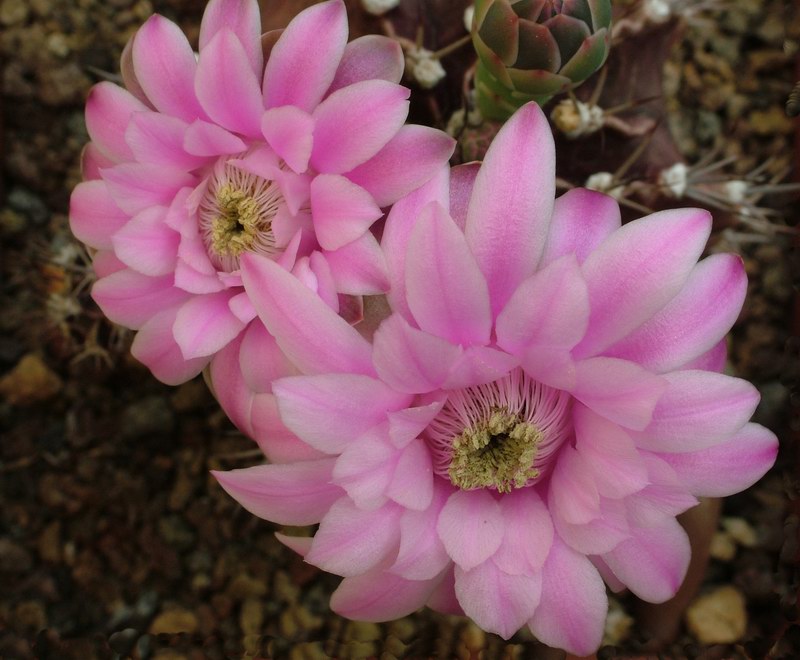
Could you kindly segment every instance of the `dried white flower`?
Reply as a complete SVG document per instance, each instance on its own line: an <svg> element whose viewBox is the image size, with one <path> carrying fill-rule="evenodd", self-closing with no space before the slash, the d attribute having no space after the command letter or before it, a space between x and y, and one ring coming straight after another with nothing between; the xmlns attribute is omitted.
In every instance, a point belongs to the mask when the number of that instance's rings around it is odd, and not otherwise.
<svg viewBox="0 0 800 660"><path fill-rule="evenodd" d="M430 89L437 85L447 75L440 62L432 51L419 47L414 46L406 51L406 69L411 78L424 89Z"/></svg>
<svg viewBox="0 0 800 660"><path fill-rule="evenodd" d="M551 114L551 119L557 129L569 139L576 139L594 133L602 128L605 120L604 111L600 106L586 103L568 98L561 101L554 109Z"/></svg>
<svg viewBox="0 0 800 660"><path fill-rule="evenodd" d="M677 163L661 171L658 178L658 184L663 188L665 193L671 197L678 199L683 198L689 185L689 167L683 163Z"/></svg>
<svg viewBox="0 0 800 660"><path fill-rule="evenodd" d="M365 11L375 16L379 16L384 14L398 6L400 0L361 0L361 4Z"/></svg>

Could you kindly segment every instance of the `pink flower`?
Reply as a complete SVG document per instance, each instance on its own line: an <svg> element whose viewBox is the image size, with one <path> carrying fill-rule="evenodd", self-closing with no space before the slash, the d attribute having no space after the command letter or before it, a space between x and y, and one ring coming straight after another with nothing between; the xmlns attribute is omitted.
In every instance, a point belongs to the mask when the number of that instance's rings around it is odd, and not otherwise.
<svg viewBox="0 0 800 660"><path fill-rule="evenodd" d="M260 317L277 342L270 355L284 354L291 364L270 360L272 376L296 372L273 382L270 396L285 431L272 447L274 464L216 474L222 486L255 515L286 525L321 524L313 539L279 536L310 563L344 577L330 604L342 616L373 621L398 618L424 605L449 613L465 613L484 629L508 638L526 624L542 642L584 656L600 645L607 608L606 588L627 588L646 601L663 602L676 593L689 563L689 540L674 516L696 505L698 496L724 496L751 486L773 464L778 446L773 433L749 421L760 396L748 382L722 374L726 335L741 308L747 283L740 258L719 253L698 262L712 228L709 213L695 209L668 210L620 226L620 210L613 198L578 188L554 201L554 144L542 111L534 104L522 107L497 135L482 166L468 165L443 173L393 206L382 239L391 285L388 297L391 313L369 341L275 263L253 254L243 258L242 277ZM229 356L230 383L240 382L248 361Z"/></svg>
<svg viewBox="0 0 800 660"><path fill-rule="evenodd" d="M301 12L284 31L261 35L258 0L210 0L200 30L199 58L177 26L158 14L146 21L122 56L122 71L127 90L107 82L95 86L87 102L86 121L92 141L84 154L84 179L71 196L71 228L78 238L98 250L94 265L99 278L92 295L110 320L137 330L132 352L164 382L179 383L197 374L216 354L250 326L256 315L238 266L244 254L258 254L275 261L317 293L335 311L354 302L348 296L382 293L389 286L384 258L370 228L390 204L426 182L453 152L453 140L439 131L421 126L405 126L409 91L398 84L404 65L399 45L381 36L365 36L347 44L347 18L342 0L329 0Z"/></svg>

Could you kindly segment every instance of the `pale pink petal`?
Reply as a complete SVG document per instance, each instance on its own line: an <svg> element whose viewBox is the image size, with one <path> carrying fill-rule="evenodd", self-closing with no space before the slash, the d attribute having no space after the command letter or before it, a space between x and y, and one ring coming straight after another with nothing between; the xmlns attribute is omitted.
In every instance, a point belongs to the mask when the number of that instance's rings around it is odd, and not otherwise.
<svg viewBox="0 0 800 660"><path fill-rule="evenodd" d="M382 380L398 391L410 393L421 393L433 391L443 384L462 353L461 348L442 339L411 327L400 315L396 314L383 322L376 332L373 341L373 360L375 368Z"/></svg>
<svg viewBox="0 0 800 660"><path fill-rule="evenodd" d="M251 302L248 295L243 291L240 293L235 295L230 299L229 304L232 313L241 321L246 324L248 323L257 317L257 312Z"/></svg>
<svg viewBox="0 0 800 660"><path fill-rule="evenodd" d="M101 82L93 87L86 101L86 127L93 144L100 153L115 163L134 160L133 153L125 140L125 131L134 113L145 111L149 109L126 90L110 82Z"/></svg>
<svg viewBox="0 0 800 660"><path fill-rule="evenodd" d="M470 491L459 490L450 495L439 516L436 530L448 553L455 563L464 570L469 570L483 563L496 552L502 541L504 530L504 523L501 508L489 491L483 489Z"/></svg>
<svg viewBox="0 0 800 660"><path fill-rule="evenodd" d="M466 222L470 200L476 177L477 177L481 164L477 162L472 162L455 166L450 171L450 205L449 209L451 216L459 228L464 231L466 227Z"/></svg>
<svg viewBox="0 0 800 660"><path fill-rule="evenodd" d="M408 579L419 580L431 579L442 572L451 562L450 558L436 531L436 524L441 511L452 489L437 478L435 482L430 505L424 510L405 510L400 519L400 547L396 561L389 570L394 573Z"/></svg>
<svg viewBox="0 0 800 660"><path fill-rule="evenodd" d="M261 125L262 133L273 150L297 173L306 172L311 154L313 141L314 121L308 113L294 106L284 106L267 110L263 115Z"/></svg>
<svg viewBox="0 0 800 660"><path fill-rule="evenodd" d="M452 155L455 143L451 137L442 131L425 126L413 125L406 125L372 158L349 172L344 176L368 191L380 207L387 207L428 181Z"/></svg>
<svg viewBox="0 0 800 660"><path fill-rule="evenodd" d="M317 284L316 291L320 297L334 312L339 313L339 298L335 283L326 257L322 252L314 251L309 257L309 266L315 276Z"/></svg>
<svg viewBox="0 0 800 660"><path fill-rule="evenodd" d="M617 578L623 583L636 595L646 601L656 603L664 602L674 596L684 579L690 558L690 546L687 534L676 520L669 518L661 526L644 528L633 530L633 537L623 542L613 550L601 556Z"/></svg>
<svg viewBox="0 0 800 660"><path fill-rule="evenodd" d="M206 7L201 24L199 39L199 50L202 52L220 30L228 28L233 32L243 47L252 70L260 78L263 72L263 57L261 43L261 23L259 7L257 0L211 0Z"/></svg>
<svg viewBox="0 0 800 660"><path fill-rule="evenodd" d="M249 437L254 437L251 419L252 402L254 394L244 381L239 364L239 354L244 332L215 354L211 362L208 375L211 381L211 388L215 397L227 416L239 430Z"/></svg>
<svg viewBox="0 0 800 660"><path fill-rule="evenodd" d="M171 276L150 277L127 268L112 273L96 281L92 289L92 297L111 321L130 328L137 329L159 312L184 301L189 297L187 293L173 286Z"/></svg>
<svg viewBox="0 0 800 660"><path fill-rule="evenodd" d="M183 148L190 154L205 157L213 157L221 155L237 154L246 150L247 146L242 139L218 125L198 119L189 125L184 136Z"/></svg>
<svg viewBox="0 0 800 660"><path fill-rule="evenodd" d="M313 376L299 376L280 379L273 383L273 391L277 398L282 418L287 427L312 446L324 452L334 454L339 453L364 432L385 421L387 412L407 407L412 399L409 395L398 393L377 380L366 376L354 374L325 374Z"/></svg>
<svg viewBox="0 0 800 660"><path fill-rule="evenodd" d="M599 513L597 517L585 523L579 524L570 523L557 516L553 516L557 535L572 549L585 555L609 552L621 542L630 537L630 526L627 516L626 500L618 500L601 497L599 504Z"/></svg>
<svg viewBox="0 0 800 660"><path fill-rule="evenodd" d="M136 75L133 60L133 43L137 34L135 33L127 40L120 57L120 72L124 86L128 91L148 107L154 109L141 86Z"/></svg>
<svg viewBox="0 0 800 660"><path fill-rule="evenodd" d="M192 170L206 163L206 158L187 153L183 147L188 124L182 120L165 114L154 112L141 112L133 114L124 135L126 141L138 162L162 165L179 169Z"/></svg>
<svg viewBox="0 0 800 660"><path fill-rule="evenodd" d="M630 497L625 500L627 511L627 516L632 525L639 527L660 526L666 518L673 518L698 504L698 500L691 494L668 463L657 456L648 452L640 452L648 470L649 485L637 493L635 497Z"/></svg>
<svg viewBox="0 0 800 660"><path fill-rule="evenodd" d="M425 605L429 598L441 581L441 577L437 576L429 580L406 580L379 567L363 574L345 578L331 596L330 606L331 610L342 616L359 621L376 622L391 621L408 615Z"/></svg>
<svg viewBox="0 0 800 660"><path fill-rule="evenodd" d="M186 37L177 25L165 18L156 14L146 21L136 34L132 48L132 56L136 79L152 104L160 111L190 122L198 118L206 118L205 113L198 102L194 89L194 83L197 64L194 53Z"/></svg>
<svg viewBox="0 0 800 660"><path fill-rule="evenodd" d="M663 375L670 385L656 406L651 423L634 438L639 447L664 452L680 452L704 449L726 439L744 426L752 416L760 399L759 391L747 381L722 374L702 371L686 370Z"/></svg>
<svg viewBox="0 0 800 660"><path fill-rule="evenodd" d="M554 519L577 525L587 523L600 515L600 500L590 467L582 456L571 445L565 445L557 456L549 487L548 503Z"/></svg>
<svg viewBox="0 0 800 660"><path fill-rule="evenodd" d="M340 0L331 0L313 6L299 13L289 24L273 47L265 68L263 83L263 92L266 108L272 108L291 104L311 113L322 99L334 78L345 48L348 32L347 18L344 3Z"/></svg>
<svg viewBox="0 0 800 660"><path fill-rule="evenodd" d="M235 34L226 28L222 28L200 53L195 81L195 93L209 117L226 129L251 137L261 137L261 119L263 112L262 97L258 78L249 65L247 54Z"/></svg>
<svg viewBox="0 0 800 660"><path fill-rule="evenodd" d="M398 132L404 123L408 113L410 91L402 86L382 80L366 80L340 89L324 100L313 112L315 124L311 163L318 172L338 174L351 171L377 154Z"/></svg>
<svg viewBox="0 0 800 660"><path fill-rule="evenodd" d="M595 555L595 556L588 557L608 587L612 591L615 593L620 593L626 589L625 585L619 581L608 566L600 556Z"/></svg>
<svg viewBox="0 0 800 660"><path fill-rule="evenodd" d="M85 182L102 179L101 170L111 167L115 164L115 161L101 153L97 146L94 143L90 142L85 145L81 155L81 160L80 164L82 176Z"/></svg>
<svg viewBox="0 0 800 660"><path fill-rule="evenodd" d="M159 307L160 311L141 326L134 339L131 348L131 355L148 367L156 378L168 385L177 385L189 380L199 374L209 361L207 357L186 360L173 336L172 328L178 308L167 308Z"/></svg>
<svg viewBox="0 0 800 660"><path fill-rule="evenodd" d="M383 506L387 500L385 492L393 474L400 453L389 440L387 425L383 424L362 434L354 433L353 438L349 439L334 467L333 479L336 484L345 489L348 495L359 509L373 510Z"/></svg>
<svg viewBox="0 0 800 660"><path fill-rule="evenodd" d="M426 604L430 608L440 613L458 616L465 616L463 610L458 602L455 592L454 568L452 564L446 570L442 580L433 592Z"/></svg>
<svg viewBox="0 0 800 660"><path fill-rule="evenodd" d="M348 577L360 575L384 561L390 553L396 552L399 542L399 519L403 509L394 503L388 503L381 508L369 511L360 509L347 497L343 497L332 506L321 522L310 551L306 556L306 561L329 572Z"/></svg>
<svg viewBox="0 0 800 660"><path fill-rule="evenodd" d="M157 205L168 206L183 187L194 187L196 180L189 172L169 167L156 165L133 163L124 163L103 171L103 177L117 206L131 216L149 207Z"/></svg>
<svg viewBox="0 0 800 660"><path fill-rule="evenodd" d="M582 267L589 290L591 309L590 325L586 335L576 349L576 355L582 357L598 354L627 335L658 312L682 289L704 248L711 229L711 216L707 211L698 209L678 209L658 212L628 224L612 234L587 258Z"/></svg>
<svg viewBox="0 0 800 660"><path fill-rule="evenodd" d="M106 277L111 274L128 268L116 257L113 250L102 250L95 253L92 262L92 266L96 274L99 279Z"/></svg>
<svg viewBox="0 0 800 660"><path fill-rule="evenodd" d="M328 174L320 174L313 179L310 189L311 206L315 231L320 245L327 250L335 250L361 237L377 219L383 215L381 209L377 206L369 193L343 176Z"/></svg>
<svg viewBox="0 0 800 660"><path fill-rule="evenodd" d="M122 228L129 218L116 204L104 181L95 180L79 183L74 189L70 198L69 218L70 228L77 238L91 247L99 249L112 249L112 235Z"/></svg>
<svg viewBox="0 0 800 660"><path fill-rule="evenodd" d="M313 541L313 537L297 536L290 536L275 532L275 538L282 544L303 557L307 554Z"/></svg>
<svg viewBox="0 0 800 660"><path fill-rule="evenodd" d="M227 471L211 471L225 491L246 509L258 517L280 524L298 526L318 523L337 500L346 499L342 490L331 482L333 458L279 465L260 465L247 468Z"/></svg>
<svg viewBox="0 0 800 660"><path fill-rule="evenodd" d="M237 336L245 326L230 310L228 303L233 294L230 290L216 293L193 297L182 306L176 317L173 330L176 341L187 359L213 355Z"/></svg>
<svg viewBox="0 0 800 660"><path fill-rule="evenodd" d="M519 365L519 361L516 357L505 352L486 346L471 346L464 350L452 368L443 386L446 389L454 389L465 388L492 382L505 376L513 369Z"/></svg>
<svg viewBox="0 0 800 660"><path fill-rule="evenodd" d="M541 383L557 389L570 390L575 388L577 377L577 368L569 350L562 346L550 346L544 344L540 345L533 345L521 351L519 355L519 362L523 369L533 378Z"/></svg>
<svg viewBox="0 0 800 660"><path fill-rule="evenodd" d="M613 198L602 193L581 188L577 188L568 191L555 200L550 228L540 267L550 263L566 255L574 254L579 263L583 263L589 255L607 238L621 226L621 215L618 202Z"/></svg>
<svg viewBox="0 0 800 660"><path fill-rule="evenodd" d="M329 94L339 89L364 80L380 79L395 83L400 83L404 68L404 59L402 50L398 42L385 36L370 34L355 39L346 45L333 81L328 89Z"/></svg>
<svg viewBox="0 0 800 660"><path fill-rule="evenodd" d="M634 363L614 358L597 357L581 361L576 366L576 384L572 392L574 396L595 412L625 427L636 430L642 430L650 423L656 404L669 385L663 377L652 374Z"/></svg>
<svg viewBox="0 0 800 660"><path fill-rule="evenodd" d="M673 468L682 482L693 495L706 497L724 497L742 491L757 482L774 464L779 447L778 440L774 433L760 425L748 423L730 439L705 449L693 452L660 454L661 458Z"/></svg>
<svg viewBox="0 0 800 660"><path fill-rule="evenodd" d="M680 367L682 369L689 369L709 371L720 373L725 370L727 359L727 340L723 337L715 346L705 353L690 361Z"/></svg>
<svg viewBox="0 0 800 660"><path fill-rule="evenodd" d="M175 286L187 292L195 294L206 294L213 293L224 290L226 288L216 273L209 274L194 267L194 262L191 263L187 262L186 255L187 251L191 251L191 248L187 248L187 240L184 238L181 242L178 253L178 261L176 265L174 281Z"/></svg>
<svg viewBox="0 0 800 660"><path fill-rule="evenodd" d="M511 575L528 575L540 569L548 555L553 539L553 525L548 509L534 489L525 487L503 495L499 502L504 517L504 537L500 547L490 560L502 571Z"/></svg>
<svg viewBox="0 0 800 660"><path fill-rule="evenodd" d="M455 567L455 592L464 612L484 630L497 634L507 640L513 635L532 617L540 600L542 585L542 572L528 574L510 575L497 567L493 561L489 560L470 570L466 571L459 567Z"/></svg>
<svg viewBox="0 0 800 660"><path fill-rule="evenodd" d="M584 406L576 403L572 413L575 430L577 452L583 456L585 464L589 467L600 495L613 498L622 498L641 490L649 484L647 469L639 454L630 435L618 426Z"/></svg>
<svg viewBox="0 0 800 660"><path fill-rule="evenodd" d="M465 232L468 243L489 285L492 311L497 314L521 282L534 272L544 246L553 207L555 188L555 157L553 140L548 122L538 105L530 102L517 111L494 138L475 180L468 212Z"/></svg>
<svg viewBox="0 0 800 660"><path fill-rule="evenodd" d="M557 347L569 350L579 342L586 330L589 318L589 302L587 286L574 255L568 255L537 272L521 283L497 317L496 328L498 345L510 352L518 353L531 346Z"/></svg>
<svg viewBox="0 0 800 660"><path fill-rule="evenodd" d="M570 549L556 538L542 572L542 588L540 602L529 624L534 635L545 644L579 656L587 656L595 652L601 644L608 605L604 583L596 569L586 557Z"/></svg>
<svg viewBox="0 0 800 660"><path fill-rule="evenodd" d="M388 294L392 309L401 314L409 321L412 319L405 296L405 264L408 241L423 209L431 202L437 202L446 207L449 195L449 167L445 165L426 184L394 204L387 218L381 240L381 246L384 252L391 285Z"/></svg>
<svg viewBox="0 0 800 660"><path fill-rule="evenodd" d="M406 261L406 293L410 310L423 330L464 346L483 345L488 342L492 322L487 285L462 233L457 228L445 209L438 204L433 203L425 208L409 240Z"/></svg>
<svg viewBox="0 0 800 660"><path fill-rule="evenodd" d="M116 253L120 260L131 268L146 275L153 276L166 275L174 271L180 238L181 237L164 223L167 208L155 206L144 210L136 215L112 237L112 242Z"/></svg>
<svg viewBox="0 0 800 660"><path fill-rule="evenodd" d="M443 407L446 398L443 394L440 399L427 404L388 413L389 423L389 434L392 441L398 448L403 448L410 442L418 437Z"/></svg>
<svg viewBox="0 0 800 660"><path fill-rule="evenodd" d="M314 449L289 431L281 421L274 395L265 393L253 394L250 410L251 425L253 430L253 436L262 451L271 463L289 463L326 458L325 454Z"/></svg>
<svg viewBox="0 0 800 660"><path fill-rule="evenodd" d="M320 299L289 273L271 260L246 253L242 259L242 275L245 287L269 332L274 336L291 361L306 373L345 372L367 374L374 374L370 345L354 328L336 314Z"/></svg>
<svg viewBox="0 0 800 660"><path fill-rule="evenodd" d="M730 254L716 254L702 261L694 268L681 292L652 318L622 340L606 350L604 354L635 361L653 371L661 373L675 369L712 349L724 337L738 317L747 291L747 278L741 256Z"/></svg>
<svg viewBox="0 0 800 660"><path fill-rule="evenodd" d="M386 264L383 252L374 236L371 232L365 232L361 237L334 251L325 251L325 257L331 270L332 277L338 292L354 295L379 295L389 290L389 283Z"/></svg>
<svg viewBox="0 0 800 660"><path fill-rule="evenodd" d="M434 476L430 452L425 441L415 438L400 451L393 474L386 490L386 496L407 509L424 510L430 506L433 495Z"/></svg>
<svg viewBox="0 0 800 660"><path fill-rule="evenodd" d="M245 381L249 388L255 392L270 392L272 383L277 378L296 375L298 371L278 346L273 336L269 334L263 324L257 321L249 324L243 336L239 358L239 366Z"/></svg>

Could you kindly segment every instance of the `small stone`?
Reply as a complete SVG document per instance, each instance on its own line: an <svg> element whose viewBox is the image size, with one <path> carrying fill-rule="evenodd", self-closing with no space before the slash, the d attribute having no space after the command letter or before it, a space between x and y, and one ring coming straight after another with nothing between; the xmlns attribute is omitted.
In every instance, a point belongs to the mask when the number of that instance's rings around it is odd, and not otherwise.
<svg viewBox="0 0 800 660"><path fill-rule="evenodd" d="M10 208L5 208L0 211L0 235L5 236L12 236L20 233L24 231L27 225L26 217Z"/></svg>
<svg viewBox="0 0 800 660"><path fill-rule="evenodd" d="M183 609L173 609L162 613L155 618L150 627L149 632L154 635L165 633L185 633L192 634L198 631L198 620L196 616L193 612Z"/></svg>
<svg viewBox="0 0 800 660"><path fill-rule="evenodd" d="M775 105L766 110L755 110L749 116L749 122L751 130L758 135L789 134L794 130L794 123L785 113L781 106Z"/></svg>
<svg viewBox="0 0 800 660"><path fill-rule="evenodd" d="M734 541L728 533L718 531L713 535L709 551L712 558L725 562L729 562L735 557L737 549Z"/></svg>
<svg viewBox="0 0 800 660"><path fill-rule="evenodd" d="M234 600L242 600L254 598L259 598L265 596L267 592L267 586L263 581L255 578L246 573L240 573L234 577L229 586L227 592Z"/></svg>
<svg viewBox="0 0 800 660"><path fill-rule="evenodd" d="M65 35L57 33L55 34L51 34L47 39L47 47L49 51L58 57L63 58L68 56L70 52L70 48L69 43Z"/></svg>
<svg viewBox="0 0 800 660"><path fill-rule="evenodd" d="M38 544L38 551L40 556L44 561L52 563L57 563L61 562L62 556L61 533L61 522L57 520L49 524L42 532L39 537Z"/></svg>
<svg viewBox="0 0 800 660"><path fill-rule="evenodd" d="M0 538L0 573L22 573L28 571L32 565L32 557L24 547L8 539Z"/></svg>
<svg viewBox="0 0 800 660"><path fill-rule="evenodd" d="M744 597L737 589L731 586L724 586L696 599L689 607L686 613L686 623L689 630L696 639L702 644L728 644L737 642L743 637L747 626L747 617Z"/></svg>
<svg viewBox="0 0 800 660"><path fill-rule="evenodd" d="M47 627L47 619L45 610L41 602L35 601L25 601L16 606L14 613L14 622L17 627L25 631L38 632Z"/></svg>
<svg viewBox="0 0 800 660"><path fill-rule="evenodd" d="M166 543L180 550L185 550L189 548L194 544L196 537L194 532L184 519L176 515L171 515L160 518L158 523L159 533Z"/></svg>
<svg viewBox="0 0 800 660"><path fill-rule="evenodd" d="M602 644L615 646L620 644L626 640L629 636L635 620L625 611L617 599L609 598L609 608L606 620Z"/></svg>
<svg viewBox="0 0 800 660"><path fill-rule="evenodd" d="M121 421L120 430L123 439L135 439L152 434L167 434L171 432L175 423L174 415L164 398L157 396L151 396L131 404L124 410Z"/></svg>
<svg viewBox="0 0 800 660"><path fill-rule="evenodd" d="M241 609L239 621L242 633L246 635L255 635L261 632L264 619L264 611L262 602L255 598L248 598L243 604Z"/></svg>
<svg viewBox="0 0 800 660"><path fill-rule="evenodd" d="M2 0L0 7L0 22L4 25L9 26L23 23L28 19L29 13L29 4L28 0Z"/></svg>
<svg viewBox="0 0 800 660"><path fill-rule="evenodd" d="M381 638L381 627L374 623L352 621L348 627L348 638L357 641L365 642L377 640Z"/></svg>
<svg viewBox="0 0 800 660"><path fill-rule="evenodd" d="M59 393L62 387L62 380L47 365L41 357L33 352L24 356L12 371L0 378L0 396L4 397L12 406L24 406L48 400Z"/></svg>
<svg viewBox="0 0 800 660"><path fill-rule="evenodd" d="M751 548L756 546L758 542L758 537L755 531L745 519L737 517L726 517L722 519L722 526L731 537L734 540L740 545L747 548Z"/></svg>
<svg viewBox="0 0 800 660"><path fill-rule="evenodd" d="M9 192L8 199L8 206L24 215L37 225L42 225L47 221L50 215L49 209L42 199L32 192L24 188L16 187Z"/></svg>

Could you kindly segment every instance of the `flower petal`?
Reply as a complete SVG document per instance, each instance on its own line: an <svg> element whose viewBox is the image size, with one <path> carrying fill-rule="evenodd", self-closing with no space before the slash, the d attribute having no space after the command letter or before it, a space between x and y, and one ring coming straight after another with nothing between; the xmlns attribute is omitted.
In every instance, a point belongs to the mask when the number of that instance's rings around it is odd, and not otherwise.
<svg viewBox="0 0 800 660"><path fill-rule="evenodd" d="M372 158L396 135L406 120L409 104L407 100L410 94L409 90L399 85L381 80L369 80L359 82L334 92L314 110L313 115L315 121L314 142L311 159L312 166L319 172L337 174L350 171Z"/></svg>
<svg viewBox="0 0 800 660"><path fill-rule="evenodd" d="M187 359L211 356L235 338L245 326L230 310L229 301L234 293L229 290L193 297L183 305L177 314L173 330L176 341Z"/></svg>
<svg viewBox="0 0 800 660"><path fill-rule="evenodd" d="M504 537L500 547L491 560L499 569L510 575L527 575L539 570L545 562L552 544L554 531L552 521L547 508L533 488L523 488L504 494L500 502L504 520Z"/></svg>
<svg viewBox="0 0 800 660"><path fill-rule="evenodd" d="M467 240L489 287L492 311L497 314L521 282L534 272L544 246L552 211L555 188L555 156L553 140L547 120L538 105L530 102L518 110L495 137L476 178L470 201L465 232Z"/></svg>
<svg viewBox="0 0 800 660"><path fill-rule="evenodd" d="M73 191L70 200L69 216L70 228L77 238L91 247L108 250L112 248L112 242L111 237L128 221L129 216L117 206L104 181L96 180L79 183Z"/></svg>
<svg viewBox="0 0 800 660"><path fill-rule="evenodd" d="M342 88L364 80L380 79L395 83L400 83L405 64L402 50L398 42L382 35L369 34L353 40L346 45L333 81L328 89L328 94Z"/></svg>
<svg viewBox="0 0 800 660"><path fill-rule="evenodd" d="M184 139L188 124L180 119L156 112L141 112L133 115L125 133L125 139L134 154L137 161L143 163L150 163L181 169L192 170L204 164L206 159L187 153L183 147Z"/></svg>
<svg viewBox="0 0 800 660"><path fill-rule="evenodd" d="M325 257L330 267L332 277L338 292L353 295L379 295L387 292L390 286L388 276L386 263L383 252L373 234L367 231L357 239L336 250L325 252Z"/></svg>
<svg viewBox="0 0 800 660"><path fill-rule="evenodd" d="M386 491L399 456L398 449L389 441L387 425L384 424L371 429L351 440L345 446L334 467L333 478L335 483L346 490L348 495L359 509L373 510L383 506L387 500Z"/></svg>
<svg viewBox="0 0 800 660"><path fill-rule="evenodd" d="M591 470L586 461L573 447L568 444L562 447L557 457L550 481L548 503L554 518L576 525L588 523L600 514L600 499Z"/></svg>
<svg viewBox="0 0 800 660"><path fill-rule="evenodd" d="M102 154L116 163L134 160L133 153L124 138L126 129L133 115L138 112L145 112L148 108L126 90L110 82L101 82L93 87L86 101L86 127L93 144Z"/></svg>
<svg viewBox="0 0 800 660"><path fill-rule="evenodd" d="M294 172L301 173L306 171L311 154L313 142L314 121L310 115L302 110L293 106L283 106L268 110L264 113L261 123L262 133L271 147L289 166Z"/></svg>
<svg viewBox="0 0 800 660"><path fill-rule="evenodd" d="M410 310L423 330L464 346L488 344L492 322L487 285L464 237L442 206L433 203L425 208L409 239L406 261L406 292Z"/></svg>
<svg viewBox="0 0 800 660"><path fill-rule="evenodd" d="M693 495L707 497L724 497L741 491L751 486L761 478L774 464L779 447L778 440L774 433L760 425L748 423L730 439L700 451L681 453L659 454L660 458L668 463Z"/></svg>
<svg viewBox="0 0 800 660"><path fill-rule="evenodd" d="M691 551L687 534L675 519L669 517L662 526L635 529L631 538L621 543L614 550L601 556L617 578L622 582L636 595L646 601L656 603L664 602L674 596L684 579L688 567Z"/></svg>
<svg viewBox="0 0 800 660"><path fill-rule="evenodd" d="M429 507L433 496L434 477L430 452L425 441L416 438L406 445L400 452L393 474L386 490L386 495L391 499L407 509L424 510Z"/></svg>
<svg viewBox="0 0 800 660"><path fill-rule="evenodd" d="M118 207L132 216L152 206L168 206L183 187L194 187L196 180L190 173L175 168L149 164L124 163L102 171L103 177L110 193Z"/></svg>
<svg viewBox="0 0 800 660"><path fill-rule="evenodd" d="M463 231L465 230L469 204L475 180L480 169L481 164L477 162L472 162L454 166L450 171L450 213L457 226Z"/></svg>
<svg viewBox="0 0 800 660"><path fill-rule="evenodd" d="M211 471L225 491L246 509L260 518L285 525L309 525L319 522L337 500L343 499L344 492L337 486L330 483L334 460L329 458L281 465L260 465L247 468L227 471Z"/></svg>
<svg viewBox="0 0 800 660"><path fill-rule="evenodd" d="M343 176L328 174L320 174L313 179L310 190L314 227L319 244L326 250L335 250L361 237L376 220L380 218L383 214L368 192Z"/></svg>
<svg viewBox="0 0 800 660"><path fill-rule="evenodd" d="M332 0L317 4L299 13L288 25L274 46L266 63L263 81L263 92L266 108L272 108L291 104L311 113L322 99L334 79L347 42L348 28L345 6L341 0Z"/></svg>
<svg viewBox="0 0 800 660"><path fill-rule="evenodd" d="M187 153L205 157L212 157L223 155L237 154L246 150L247 146L242 139L218 125L198 119L188 126L185 134L183 146Z"/></svg>
<svg viewBox="0 0 800 660"><path fill-rule="evenodd" d="M230 29L242 45L253 72L260 78L263 71L263 57L261 43L261 23L260 12L257 0L211 0L206 7L201 24L199 38L199 49L201 53L221 29Z"/></svg>
<svg viewBox="0 0 800 660"><path fill-rule="evenodd" d="M609 195L581 188L574 188L555 200L550 228L541 262L540 268L568 254L574 254L579 263L583 263L589 255L607 238L621 226L621 215L618 202Z"/></svg>
<svg viewBox="0 0 800 660"><path fill-rule="evenodd" d="M340 453L356 438L373 427L387 420L387 412L404 408L409 405L411 397L394 391L380 381L366 376L354 374L323 374L314 376L301 376L279 379L273 383L273 391L277 398L281 416L286 426L306 442L321 451L333 454Z"/></svg>
<svg viewBox="0 0 800 660"><path fill-rule="evenodd" d="M454 140L444 132L427 126L406 125L373 157L346 174L347 178L367 190L373 197L378 206L387 207L428 181L451 156L455 146Z"/></svg>
<svg viewBox="0 0 800 660"><path fill-rule="evenodd" d="M205 47L200 54L195 82L195 91L200 102L210 118L227 129L251 137L261 137L261 118L264 110L259 82L255 74L249 66L248 57L236 36L230 29L222 28Z"/></svg>
<svg viewBox="0 0 800 660"><path fill-rule="evenodd" d="M310 551L305 557L306 561L329 572L348 577L360 575L387 559L389 554L396 551L399 541L399 518L403 508L393 503L388 503L381 508L369 511L361 510L346 496L335 502L321 522Z"/></svg>
<svg viewBox="0 0 800 660"><path fill-rule="evenodd" d="M741 256L730 254L717 254L704 259L694 268L681 292L647 322L604 352L608 355L635 361L653 371L661 373L673 370L712 349L728 332L738 316L745 298L747 287L747 278Z"/></svg>
<svg viewBox="0 0 800 660"><path fill-rule="evenodd" d="M457 598L465 613L483 629L496 634L507 640L519 630L533 615L540 601L542 585L542 573L511 575L498 568L493 561L489 560L468 571L455 567L455 590Z"/></svg>
<svg viewBox="0 0 800 660"><path fill-rule="evenodd" d="M127 268L112 273L96 281L92 289L92 297L111 321L130 328L137 329L163 310L183 302L189 297L187 293L173 286L171 277L165 276L156 278L147 276Z"/></svg>
<svg viewBox="0 0 800 660"><path fill-rule="evenodd" d="M356 330L334 312L318 297L294 277L271 260L246 253L242 259L242 276L245 288L265 325L292 362L306 373L343 372L373 374L370 345Z"/></svg>
<svg viewBox="0 0 800 660"><path fill-rule="evenodd" d="M459 490L450 495L440 514L437 524L437 532L449 555L458 566L465 570L469 570L483 563L497 551L503 538L504 524L501 508L489 491L483 489L470 491Z"/></svg>
<svg viewBox="0 0 800 660"><path fill-rule="evenodd" d="M702 371L686 370L663 375L669 385L655 408L651 423L634 438L639 447L664 452L680 452L704 449L726 439L744 426L752 416L760 399L759 391L747 381L722 374Z"/></svg>
<svg viewBox="0 0 800 660"><path fill-rule="evenodd" d="M132 56L136 79L152 104L160 111L189 122L206 116L196 97L194 87L197 64L194 53L186 37L177 25L165 18L156 14L149 18L136 34L132 48Z"/></svg>
<svg viewBox="0 0 800 660"><path fill-rule="evenodd" d="M530 622L531 631L542 642L553 647L563 649L578 656L588 656L597 650L601 643L608 606L608 602L604 584L598 572L587 558L566 546L556 537L542 572L542 586L540 602Z"/></svg>
<svg viewBox="0 0 800 660"><path fill-rule="evenodd" d="M167 275L175 271L180 236L164 223L167 208L162 207L152 207L141 211L113 236L112 241L115 252L120 260L131 268L146 275L153 276Z"/></svg>
<svg viewBox="0 0 800 660"><path fill-rule="evenodd" d="M702 252L711 230L711 216L707 211L699 209L679 209L659 212L630 223L615 232L587 258L582 267L589 289L591 317L587 334L576 349L575 355L581 357L596 355L624 337L653 316L681 291Z"/></svg>

